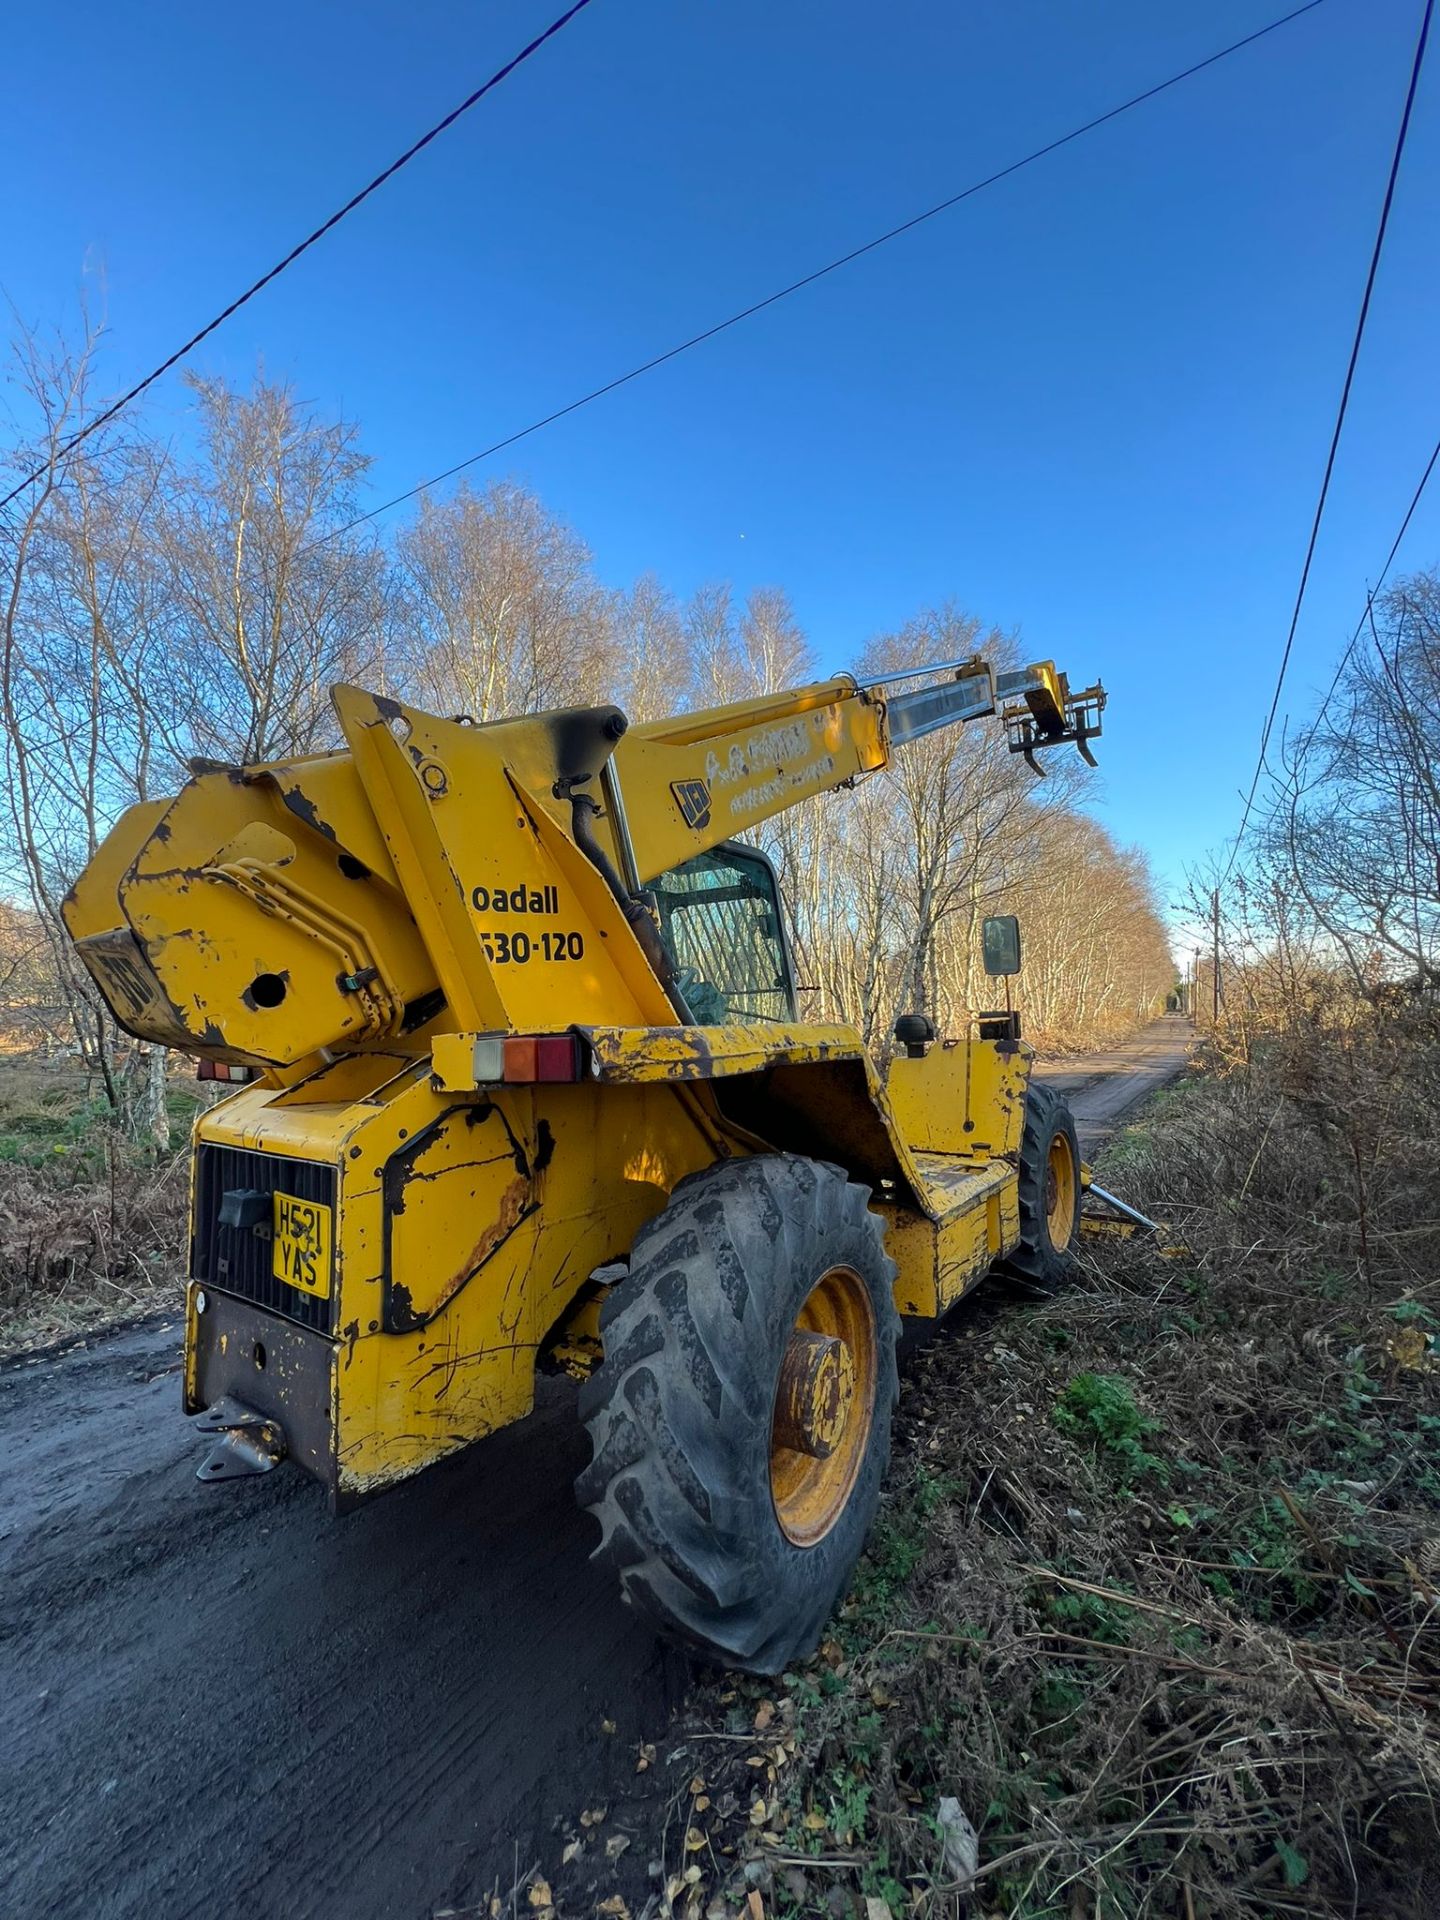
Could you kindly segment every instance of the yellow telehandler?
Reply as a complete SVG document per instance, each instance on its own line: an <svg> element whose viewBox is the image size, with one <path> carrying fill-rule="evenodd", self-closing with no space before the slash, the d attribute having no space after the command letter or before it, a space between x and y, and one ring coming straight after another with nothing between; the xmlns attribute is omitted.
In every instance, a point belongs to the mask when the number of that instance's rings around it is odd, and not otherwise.
<svg viewBox="0 0 1440 1920"><path fill-rule="evenodd" d="M812 1648L864 1542L888 1455L899 1316L937 1317L997 1264L1041 1287L1058 1279L1078 1225L1082 1170L1068 1109L1037 1085L1014 1012L980 1013L973 1032L939 1042L925 1015L903 1014L883 1081L852 1027L802 1024L773 866L741 837L796 802L852 786L914 738L994 714L1020 754L1099 734L1104 689L1073 694L1051 662L1000 675L978 656L868 683L848 677L632 728L614 705L474 724L342 685L331 695L347 750L245 768L199 762L176 799L131 807L103 844L64 905L76 949L119 1024L135 1036L200 1056L202 1077L245 1082L195 1124L185 1345L184 1406L216 1440L199 1474L216 1481L295 1459L342 1510L530 1412L539 1365L576 1372L594 1456L577 1485L626 1596L660 1625L734 1666L772 1673ZM1013 920L986 923L986 971L1008 977L1020 964Z"/></svg>

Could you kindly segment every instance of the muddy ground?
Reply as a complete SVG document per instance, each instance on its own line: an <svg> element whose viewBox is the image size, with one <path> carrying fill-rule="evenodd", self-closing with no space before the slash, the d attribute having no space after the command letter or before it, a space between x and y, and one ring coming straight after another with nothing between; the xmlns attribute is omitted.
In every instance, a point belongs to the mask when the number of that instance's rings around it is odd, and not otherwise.
<svg viewBox="0 0 1440 1920"><path fill-rule="evenodd" d="M570 1496L586 1451L568 1382L545 1381L535 1416L342 1521L330 1520L319 1491L294 1472L204 1488L193 1479L201 1442L179 1413L179 1326L172 1317L0 1370L0 1796L0 1911L14 1920L269 1916L413 1920L503 1894L549 1850L552 1831L633 1774L636 1743L659 1738L689 1679L685 1659L658 1647L588 1560L592 1528ZM1047 1074L1069 1088L1085 1147L1184 1063L1188 1027L1162 1021L1124 1048Z"/></svg>

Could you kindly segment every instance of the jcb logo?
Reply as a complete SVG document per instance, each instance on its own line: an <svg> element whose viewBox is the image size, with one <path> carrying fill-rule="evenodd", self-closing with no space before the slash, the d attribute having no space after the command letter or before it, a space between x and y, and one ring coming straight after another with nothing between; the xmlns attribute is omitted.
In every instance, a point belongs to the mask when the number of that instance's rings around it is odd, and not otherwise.
<svg viewBox="0 0 1440 1920"><path fill-rule="evenodd" d="M272 1272L278 1280L318 1297L327 1297L330 1289L331 1241L332 1215L328 1206L278 1192L274 1195Z"/></svg>
<svg viewBox="0 0 1440 1920"><path fill-rule="evenodd" d="M673 781L671 789L686 824L695 829L702 829L709 824L711 812L711 798L708 784L703 780Z"/></svg>

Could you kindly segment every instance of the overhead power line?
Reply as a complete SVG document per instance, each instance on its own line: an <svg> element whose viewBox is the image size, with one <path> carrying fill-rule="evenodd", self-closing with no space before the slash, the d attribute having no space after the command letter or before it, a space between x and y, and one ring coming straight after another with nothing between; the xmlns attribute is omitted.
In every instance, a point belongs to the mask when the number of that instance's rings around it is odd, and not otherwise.
<svg viewBox="0 0 1440 1920"><path fill-rule="evenodd" d="M1410 502L1383 566L1374 584L1367 592L1366 609L1362 614L1336 669L1321 705L1322 710L1331 700L1367 624L1373 628L1373 604L1382 588L1440 457L1440 441L1437 441Z"/></svg>
<svg viewBox="0 0 1440 1920"><path fill-rule="evenodd" d="M66 441L53 456L30 472L0 500L0 510L9 504L30 484L42 477L98 429L108 423L283 272L556 35L591 1L577 0L570 7L324 221L256 281L128 391Z"/></svg>
<svg viewBox="0 0 1440 1920"><path fill-rule="evenodd" d="M1128 99L943 200L599 386L347 522L312 544L323 544L510 447L681 356L1071 144L1315 10L1324 0L1307 0L1305 4Z"/></svg>
<svg viewBox="0 0 1440 1920"><path fill-rule="evenodd" d="M1237 860L1256 797L1298 627L1365 330L1428 39L1434 0L1426 0L1358 317L1286 641L1252 779L1233 846L1221 880L1227 879Z"/></svg>

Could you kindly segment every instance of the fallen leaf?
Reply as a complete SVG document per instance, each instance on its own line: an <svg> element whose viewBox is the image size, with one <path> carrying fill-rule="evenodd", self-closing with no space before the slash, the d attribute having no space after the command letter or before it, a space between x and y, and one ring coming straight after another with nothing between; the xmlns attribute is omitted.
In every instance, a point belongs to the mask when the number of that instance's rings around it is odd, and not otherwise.
<svg viewBox="0 0 1440 1920"><path fill-rule="evenodd" d="M542 1877L537 1877L532 1882L528 1890L527 1898L530 1906L537 1909L552 1905L552 1893L548 1882Z"/></svg>
<svg viewBox="0 0 1440 1920"><path fill-rule="evenodd" d="M867 1896L865 1901L866 1913L866 1920L894 1920L890 1907L884 1899L874 1896Z"/></svg>
<svg viewBox="0 0 1440 1920"><path fill-rule="evenodd" d="M569 1841L562 1850L562 1865L568 1865L579 1856L582 1851L582 1842L577 1838Z"/></svg>
<svg viewBox="0 0 1440 1920"><path fill-rule="evenodd" d="M762 1798L757 1798L751 1807L749 1817L751 1824L758 1827L764 1826L769 1816L769 1811L766 1801Z"/></svg>
<svg viewBox="0 0 1440 1920"><path fill-rule="evenodd" d="M753 1768L758 1768L769 1764L767 1756L762 1754L748 1756L746 1764Z"/></svg>
<svg viewBox="0 0 1440 1920"><path fill-rule="evenodd" d="M603 1734L608 1735L614 1734L616 1730L616 1724L613 1719L603 1718L600 1724L600 1729Z"/></svg>
<svg viewBox="0 0 1440 1920"><path fill-rule="evenodd" d="M649 1769L654 1763L656 1755L655 1745L646 1743L640 1747L637 1760L636 1772L640 1773Z"/></svg>
<svg viewBox="0 0 1440 1920"><path fill-rule="evenodd" d="M815 1833L825 1832L827 1824L825 1816L812 1809L803 1816L802 1824L807 1831Z"/></svg>
<svg viewBox="0 0 1440 1920"><path fill-rule="evenodd" d="M693 1812L701 1812L709 1808L711 1804L710 1796L704 1793L698 1793L693 1800Z"/></svg>
<svg viewBox="0 0 1440 1920"><path fill-rule="evenodd" d="M629 1920L629 1909L622 1896L617 1893L606 1898L598 1903L596 1911L602 1914L616 1916L618 1920Z"/></svg>
<svg viewBox="0 0 1440 1920"><path fill-rule="evenodd" d="M1418 1326L1410 1325L1402 1328L1386 1340L1386 1350L1400 1368L1409 1371L1430 1370L1434 1363L1429 1337Z"/></svg>
<svg viewBox="0 0 1440 1920"><path fill-rule="evenodd" d="M685 1868L683 1876L684 1883L691 1886L698 1884L701 1878L702 1870L698 1865L692 1863Z"/></svg>
<svg viewBox="0 0 1440 1920"><path fill-rule="evenodd" d="M701 1793L705 1790L705 1782L702 1776L697 1773L690 1781L688 1791L693 1795Z"/></svg>
<svg viewBox="0 0 1440 1920"><path fill-rule="evenodd" d="M603 1806L582 1811L580 1818L581 1825L588 1828L596 1826L604 1822L607 1809Z"/></svg>
<svg viewBox="0 0 1440 1920"><path fill-rule="evenodd" d="M787 1760L787 1752L784 1744L777 1744L773 1751L773 1760L776 1767L783 1767Z"/></svg>
<svg viewBox="0 0 1440 1920"><path fill-rule="evenodd" d="M706 1836L704 1832L694 1827L690 1827L686 1833L684 1842L685 1850L691 1852L700 1850L706 1843Z"/></svg>
<svg viewBox="0 0 1440 1920"><path fill-rule="evenodd" d="M616 1860L628 1849L631 1844L630 1836L622 1833L614 1833L605 1842L605 1853L607 1860L612 1861Z"/></svg>
<svg viewBox="0 0 1440 1920"><path fill-rule="evenodd" d="M747 1908L751 1920L765 1920L763 1900L759 1890L752 1888L747 1895Z"/></svg>
<svg viewBox="0 0 1440 1920"><path fill-rule="evenodd" d="M754 1728L758 1731L764 1731L771 1723L774 1718L775 1711L773 1703L768 1700L762 1700L756 1711L753 1722Z"/></svg>
<svg viewBox="0 0 1440 1920"><path fill-rule="evenodd" d="M895 1705L894 1697L882 1686L877 1683L870 1688L870 1698L873 1705L879 1709L885 1709Z"/></svg>

